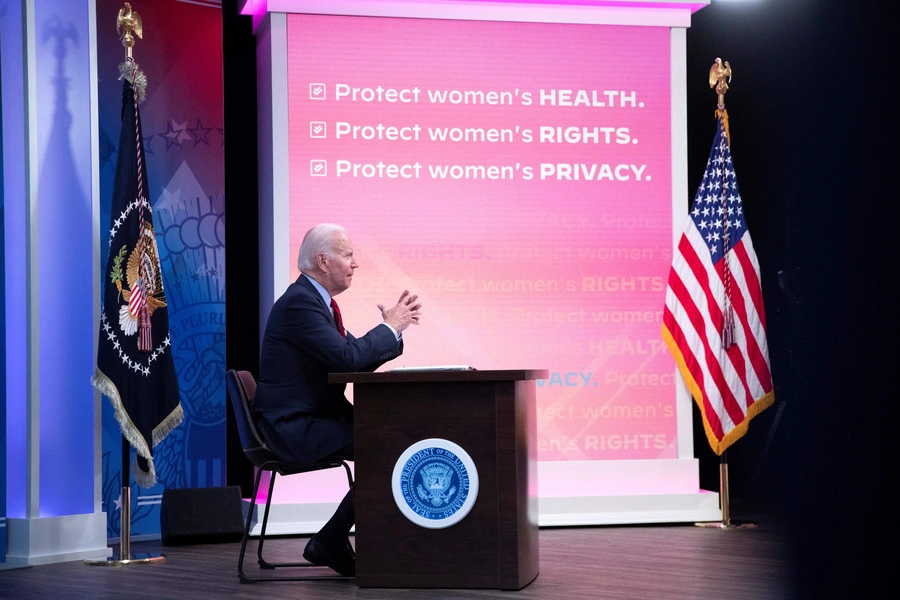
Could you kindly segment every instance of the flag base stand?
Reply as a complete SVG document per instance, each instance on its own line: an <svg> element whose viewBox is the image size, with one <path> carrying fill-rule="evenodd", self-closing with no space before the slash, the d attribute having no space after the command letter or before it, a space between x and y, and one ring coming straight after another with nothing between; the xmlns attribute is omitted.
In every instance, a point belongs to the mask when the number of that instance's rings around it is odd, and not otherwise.
<svg viewBox="0 0 900 600"><path fill-rule="evenodd" d="M727 456L724 451L720 459L720 503L722 510L722 521L710 522L694 522L695 526L707 528L725 529L729 530L734 529L746 529L757 528L757 523L750 521L735 521L730 518L730 507Z"/></svg>
<svg viewBox="0 0 900 600"><path fill-rule="evenodd" d="M756 523L748 521L732 521L726 522L695 522L694 525L699 527L723 529L748 529L757 527Z"/></svg>
<svg viewBox="0 0 900 600"><path fill-rule="evenodd" d="M139 564L145 564L157 562L164 562L167 558L163 555L146 555L150 553L139 553L127 559L119 559L117 553L105 560L85 560L85 564L92 566L123 566Z"/></svg>
<svg viewBox="0 0 900 600"><path fill-rule="evenodd" d="M105 559L88 559L84 561L87 566L122 566L163 562L167 559L164 555L143 552L132 554L130 547L130 487L122 487L121 525L120 551Z"/></svg>
<svg viewBox="0 0 900 600"><path fill-rule="evenodd" d="M122 440L122 476L123 486L121 492L121 531L119 552L105 559L85 559L84 564L91 566L123 566L164 562L166 559L165 555L143 552L132 554L131 549L131 511L130 466L131 449L130 445L123 435Z"/></svg>

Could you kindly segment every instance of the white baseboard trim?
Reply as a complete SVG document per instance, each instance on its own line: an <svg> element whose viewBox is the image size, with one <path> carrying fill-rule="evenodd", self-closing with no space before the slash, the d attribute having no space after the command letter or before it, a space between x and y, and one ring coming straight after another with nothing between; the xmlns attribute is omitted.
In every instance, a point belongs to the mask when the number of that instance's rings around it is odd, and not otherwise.
<svg viewBox="0 0 900 600"><path fill-rule="evenodd" d="M112 555L112 550L107 547L106 530L106 514L102 512L35 519L7 518L8 542L6 561L9 565L29 566L81 560L103 559Z"/></svg>
<svg viewBox="0 0 900 600"><path fill-rule="evenodd" d="M720 521L722 514L719 505L719 493L700 491L696 493L683 494L562 497L543 497L539 499L539 527L610 525ZM311 535L318 531L336 510L338 502L326 503L273 504L270 510L266 535ZM254 510L255 515L250 530L251 535L259 535L261 529L262 511L258 504ZM244 505L245 518L250 503L246 499Z"/></svg>
<svg viewBox="0 0 900 600"><path fill-rule="evenodd" d="M540 527L671 523L714 521L722 520L718 493L701 491L693 494L569 497L539 498L539 523Z"/></svg>

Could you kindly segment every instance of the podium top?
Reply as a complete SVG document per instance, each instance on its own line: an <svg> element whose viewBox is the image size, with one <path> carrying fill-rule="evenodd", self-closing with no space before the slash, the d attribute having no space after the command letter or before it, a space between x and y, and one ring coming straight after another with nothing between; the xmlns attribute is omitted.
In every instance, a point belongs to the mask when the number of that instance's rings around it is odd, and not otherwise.
<svg viewBox="0 0 900 600"><path fill-rule="evenodd" d="M431 369L424 368L420 370L410 370L379 372L330 373L328 377L329 383L392 383L435 382L464 382L507 381L546 379L549 375L549 371L536 369L510 370L479 370L471 369L461 370Z"/></svg>

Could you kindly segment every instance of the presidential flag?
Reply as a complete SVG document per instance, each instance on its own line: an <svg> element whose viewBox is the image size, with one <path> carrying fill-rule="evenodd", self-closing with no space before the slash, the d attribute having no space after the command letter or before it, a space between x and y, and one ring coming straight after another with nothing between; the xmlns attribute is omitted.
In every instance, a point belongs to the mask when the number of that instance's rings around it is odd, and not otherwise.
<svg viewBox="0 0 900 600"><path fill-rule="evenodd" d="M727 113L722 109L717 111L718 125L703 180L696 194L670 269L663 319L662 335L702 415L706 435L713 450L719 455L746 433L750 420L774 401L766 334L766 326L759 267L745 219L730 149Z"/></svg>
<svg viewBox="0 0 900 600"><path fill-rule="evenodd" d="M104 303L102 307L97 362L92 384L111 401L124 438L136 451L137 456L132 471L138 484L147 489L157 483L152 451L183 419L169 335L167 309L151 207L147 197L148 184L138 104L144 97L146 78L133 61L128 60L119 67L123 79L122 122L115 172L108 242L109 256L104 274Z"/></svg>

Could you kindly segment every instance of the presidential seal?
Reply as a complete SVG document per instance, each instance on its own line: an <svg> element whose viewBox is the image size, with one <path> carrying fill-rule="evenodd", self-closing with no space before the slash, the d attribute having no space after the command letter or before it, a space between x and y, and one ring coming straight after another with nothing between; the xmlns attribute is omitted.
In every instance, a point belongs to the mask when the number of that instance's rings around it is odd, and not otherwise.
<svg viewBox="0 0 900 600"><path fill-rule="evenodd" d="M440 438L429 438L413 444L402 453L395 465L392 478L392 490L395 501L402 514L414 523L425 528L436 529L450 527L466 517L476 500L478 492L478 474L474 463L466 451L455 443Z"/></svg>

